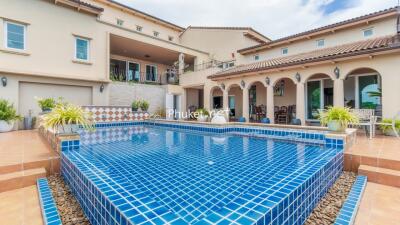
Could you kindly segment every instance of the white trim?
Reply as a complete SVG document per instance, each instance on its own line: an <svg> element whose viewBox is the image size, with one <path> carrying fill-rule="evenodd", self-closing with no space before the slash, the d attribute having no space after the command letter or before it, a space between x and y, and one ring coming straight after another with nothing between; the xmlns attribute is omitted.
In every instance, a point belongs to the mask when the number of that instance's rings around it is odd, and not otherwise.
<svg viewBox="0 0 400 225"><path fill-rule="evenodd" d="M90 62L90 51L91 47L90 46L90 42L91 40L87 38L85 38L81 36L74 35L74 59L77 61ZM83 59L77 58L77 42L78 38L80 40L82 40L87 42L87 59Z"/></svg>
<svg viewBox="0 0 400 225"><path fill-rule="evenodd" d="M26 51L27 47L26 46L26 35L27 25L25 24L14 22L6 20L5 19L3 26L4 24L4 45L5 49L14 50L22 51ZM23 49L9 47L8 44L8 24L14 24L12 25L22 26L23 28Z"/></svg>

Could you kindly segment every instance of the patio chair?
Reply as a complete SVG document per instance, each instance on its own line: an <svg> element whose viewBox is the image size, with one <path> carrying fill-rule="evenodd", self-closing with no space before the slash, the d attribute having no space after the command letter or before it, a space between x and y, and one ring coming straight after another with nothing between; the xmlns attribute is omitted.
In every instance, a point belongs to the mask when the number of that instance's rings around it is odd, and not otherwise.
<svg viewBox="0 0 400 225"><path fill-rule="evenodd" d="M388 123L382 122L382 117L378 116L375 117L375 122L373 128L373 136L375 136L376 130L376 125L384 125L391 126L393 131L397 138L400 138L399 132L396 129L396 121L400 116L400 111L393 117L392 122L393 123ZM380 117L380 122L378 122L378 120Z"/></svg>
<svg viewBox="0 0 400 225"><path fill-rule="evenodd" d="M370 140L371 138L372 140L374 130L375 122L376 119L374 115L374 109L351 109L350 111L353 113L359 118L359 122L355 124L348 124L353 127L356 126L364 126L365 128L366 135L368 135Z"/></svg>
<svg viewBox="0 0 400 225"><path fill-rule="evenodd" d="M285 106L282 106L279 113L278 114L278 123L281 124L287 124L289 119L288 110L289 109Z"/></svg>

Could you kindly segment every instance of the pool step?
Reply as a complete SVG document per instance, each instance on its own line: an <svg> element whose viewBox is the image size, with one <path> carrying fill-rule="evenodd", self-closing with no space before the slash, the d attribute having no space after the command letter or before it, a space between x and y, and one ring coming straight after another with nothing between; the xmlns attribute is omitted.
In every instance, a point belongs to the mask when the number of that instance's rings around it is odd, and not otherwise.
<svg viewBox="0 0 400 225"><path fill-rule="evenodd" d="M0 166L0 175L2 175L10 173L19 172L24 170L40 168L45 168L47 172L47 176L55 173L59 173L60 162L60 158L58 156L56 157L52 157L48 159L39 160L27 161L20 163L8 164Z"/></svg>
<svg viewBox="0 0 400 225"><path fill-rule="evenodd" d="M358 169L358 174L367 176L368 177L368 181L380 184L397 187L400 187L400 171L398 170L389 169L385 168L377 167L365 165L360 165Z"/></svg>
<svg viewBox="0 0 400 225"><path fill-rule="evenodd" d="M0 175L0 192L4 192L7 191L21 188L36 184L37 179L41 178L46 177L46 169L44 168L35 168L33 169L29 169L15 172L7 173Z"/></svg>

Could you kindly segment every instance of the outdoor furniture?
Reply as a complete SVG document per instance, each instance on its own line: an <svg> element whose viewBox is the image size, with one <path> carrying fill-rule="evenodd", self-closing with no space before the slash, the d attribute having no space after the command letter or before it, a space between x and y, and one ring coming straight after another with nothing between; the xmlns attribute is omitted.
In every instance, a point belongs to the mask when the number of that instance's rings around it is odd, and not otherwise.
<svg viewBox="0 0 400 225"><path fill-rule="evenodd" d="M279 111L277 120L278 124L287 124L289 120L288 109L286 106L282 106Z"/></svg>
<svg viewBox="0 0 400 225"><path fill-rule="evenodd" d="M393 131L397 138L400 138L399 132L396 129L396 121L400 116L400 111L393 117L392 122L393 123L388 123L382 122L382 120L381 119L379 123L378 120L379 118L382 119L380 116L376 116L375 119L373 129L372 135L375 136L376 130L376 126L379 125L386 125L391 126Z"/></svg>
<svg viewBox="0 0 400 225"><path fill-rule="evenodd" d="M374 109L350 109L350 111L356 115L358 117L359 121L358 123L354 124L349 124L351 127L356 126L364 126L365 128L366 133L369 137L370 139L373 137L375 122L376 119L374 115Z"/></svg>
<svg viewBox="0 0 400 225"><path fill-rule="evenodd" d="M263 107L262 105L260 106L256 106L255 108L256 120L259 121L266 116L265 113L264 109L263 111Z"/></svg>

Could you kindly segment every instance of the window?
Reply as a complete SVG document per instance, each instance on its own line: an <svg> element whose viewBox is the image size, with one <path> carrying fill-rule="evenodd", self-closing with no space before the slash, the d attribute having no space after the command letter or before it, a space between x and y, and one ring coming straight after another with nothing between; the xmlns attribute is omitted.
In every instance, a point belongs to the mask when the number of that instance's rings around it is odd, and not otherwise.
<svg viewBox="0 0 400 225"><path fill-rule="evenodd" d="M168 40L171 41L173 41L174 38L172 36L168 36Z"/></svg>
<svg viewBox="0 0 400 225"><path fill-rule="evenodd" d="M373 35L373 29L371 28L367 28L369 29L364 29L363 32L364 37L369 37Z"/></svg>
<svg viewBox="0 0 400 225"><path fill-rule="evenodd" d="M157 79L157 67L153 65L146 65L146 80L149 81L156 81Z"/></svg>
<svg viewBox="0 0 400 225"><path fill-rule="evenodd" d="M117 19L117 25L119 26L123 26L124 21L120 19Z"/></svg>
<svg viewBox="0 0 400 225"><path fill-rule="evenodd" d="M5 47L8 48L21 50L25 50L25 40L26 26L21 24L9 22L6 22L5 25Z"/></svg>
<svg viewBox="0 0 400 225"><path fill-rule="evenodd" d="M160 36L159 35L159 32L155 31L153 31L153 35L156 37Z"/></svg>
<svg viewBox="0 0 400 225"><path fill-rule="evenodd" d="M141 32L143 28L143 27L137 25L136 28L137 31Z"/></svg>
<svg viewBox="0 0 400 225"><path fill-rule="evenodd" d="M78 37L76 37L75 44L75 57L76 59L81 60L88 61L89 59L89 40L84 38Z"/></svg>
<svg viewBox="0 0 400 225"><path fill-rule="evenodd" d="M282 48L281 51L283 55L289 54L288 53L288 48Z"/></svg>
<svg viewBox="0 0 400 225"><path fill-rule="evenodd" d="M254 60L257 60L255 61L259 60L260 56L259 58L259 55L254 55Z"/></svg>
<svg viewBox="0 0 400 225"><path fill-rule="evenodd" d="M326 44L325 43L324 39L319 39L321 40L317 40L316 43L317 47L322 47Z"/></svg>

